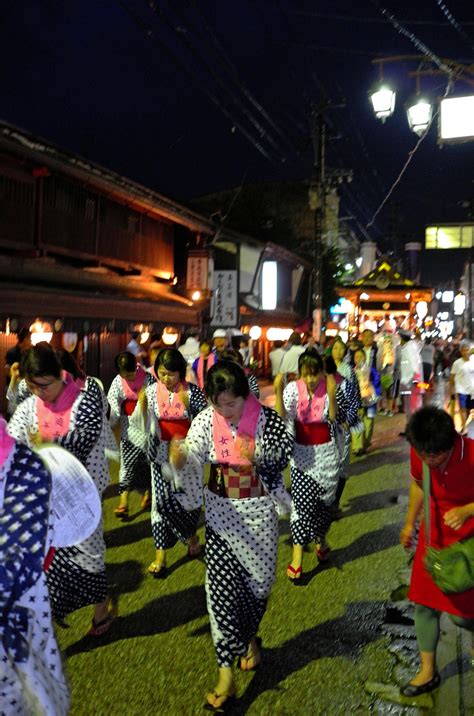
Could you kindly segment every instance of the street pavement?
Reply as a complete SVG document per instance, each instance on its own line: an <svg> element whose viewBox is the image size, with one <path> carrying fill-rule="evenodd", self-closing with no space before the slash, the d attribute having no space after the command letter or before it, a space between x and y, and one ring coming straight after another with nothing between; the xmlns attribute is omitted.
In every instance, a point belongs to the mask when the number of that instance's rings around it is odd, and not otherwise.
<svg viewBox="0 0 474 716"><path fill-rule="evenodd" d="M399 697L399 685L407 681L417 669L417 650L413 626L413 608L405 601L409 574L406 553L399 544L399 533L406 507L409 478L408 445L399 435L404 426L404 415L376 418L373 444L367 456L354 459L342 501L343 517L332 525L328 538L333 552L329 562L321 566L310 548L304 555L304 576L300 586L292 585L285 576L291 550L288 519L280 520L280 539L276 580L261 627L263 642L262 663L254 673L236 672L237 699L228 714L275 715L320 716L346 714L431 714L447 716L474 714L474 693L467 635L443 618L443 635L438 653L442 685L435 693L410 701ZM100 640L80 636L90 625L90 610L82 610L68 618L71 628L59 634L72 689L72 716L141 716L148 713L172 715L202 713L203 694L213 685L216 670L203 593L204 565L201 560L189 560L182 545L170 549L167 580L152 580L145 572L152 556L148 514L138 510L139 497L132 494L130 522L118 522L113 515L117 494L116 484L109 488L104 502L108 570L119 615L109 634ZM272 389L262 385L262 396L266 403L272 402Z"/></svg>

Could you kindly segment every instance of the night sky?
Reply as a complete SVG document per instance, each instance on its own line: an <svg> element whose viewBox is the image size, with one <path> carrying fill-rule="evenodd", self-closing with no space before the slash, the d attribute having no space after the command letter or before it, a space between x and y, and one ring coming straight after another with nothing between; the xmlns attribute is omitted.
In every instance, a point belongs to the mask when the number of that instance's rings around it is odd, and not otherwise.
<svg viewBox="0 0 474 716"><path fill-rule="evenodd" d="M312 161L310 129L311 105L326 99L340 106L328 111L331 138L327 150L327 166L354 170L354 182L342 188L342 212L361 239L365 235L377 241L381 250L402 250L404 240L422 240L425 223L469 220L469 204L474 194L474 143L437 148L435 126L420 147L402 181L373 226L366 227L418 139L407 126L403 104L415 90L414 80L408 77L409 64L386 64L385 75L395 82L399 91L395 115L384 124L374 118L366 93L378 74L370 61L377 56L417 52L416 47L385 20L376 6L385 6L436 55L474 63L474 3L467 0L387 0L387 4L373 0L254 0L65 0L4 0L0 12L0 118L149 186L179 201L249 182L302 180L310 178ZM445 280L460 272L461 256L448 263L437 253L424 262L424 281ZM440 97L446 88L445 77L427 78L422 85ZM469 86L458 84L456 94L469 94ZM449 21L442 7L451 12Z"/></svg>

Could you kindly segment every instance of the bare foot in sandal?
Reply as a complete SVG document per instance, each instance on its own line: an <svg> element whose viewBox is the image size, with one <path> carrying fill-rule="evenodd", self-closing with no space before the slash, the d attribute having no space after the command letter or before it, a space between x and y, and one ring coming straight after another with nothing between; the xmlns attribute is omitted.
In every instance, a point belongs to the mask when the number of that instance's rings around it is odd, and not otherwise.
<svg viewBox="0 0 474 716"><path fill-rule="evenodd" d="M162 561L154 560L148 567L148 573L152 575L155 578L164 578L166 575L166 564Z"/></svg>
<svg viewBox="0 0 474 716"><path fill-rule="evenodd" d="M219 680L217 685L214 690L206 695L206 703L203 707L209 711L220 711L224 706L226 704L235 697L235 688L233 680L232 667L220 667L219 672Z"/></svg>
<svg viewBox="0 0 474 716"><path fill-rule="evenodd" d="M163 549L156 549L154 561L151 562L147 570L149 574L156 578L162 578L166 576L166 551Z"/></svg>
<svg viewBox="0 0 474 716"><path fill-rule="evenodd" d="M253 670L260 664L261 656L261 639L257 637L252 639L247 652L246 656L240 657L239 662L239 668L243 671L249 671Z"/></svg>
<svg viewBox="0 0 474 716"><path fill-rule="evenodd" d="M200 555L202 550L202 547L199 540L199 537L195 534L187 541L188 549L188 555L191 559Z"/></svg>

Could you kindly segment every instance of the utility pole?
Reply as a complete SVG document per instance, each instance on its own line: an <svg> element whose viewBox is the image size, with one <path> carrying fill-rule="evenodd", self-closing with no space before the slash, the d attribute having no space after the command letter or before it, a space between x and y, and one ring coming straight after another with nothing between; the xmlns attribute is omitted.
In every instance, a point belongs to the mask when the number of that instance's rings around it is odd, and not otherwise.
<svg viewBox="0 0 474 716"><path fill-rule="evenodd" d="M326 133L325 111L328 105L324 103L317 106L312 112L312 138L314 155L312 176L309 194L309 207L314 213L314 229L312 287L313 311L313 336L319 341L321 335L322 321L322 302L323 280L322 268L323 246L323 236L325 221L326 197L325 165Z"/></svg>
<svg viewBox="0 0 474 716"><path fill-rule="evenodd" d="M313 309L313 335L316 340L320 340L322 328L323 308L323 259L324 239L327 227L327 197L329 189L334 189L345 181L352 182L352 170L344 169L326 169L326 151L327 131L326 114L327 110L344 107L344 104L335 104L326 100L313 107L312 114L311 134L313 146L313 161L312 174L308 197L310 210L314 212L314 235L312 244L313 266L311 288L311 294Z"/></svg>

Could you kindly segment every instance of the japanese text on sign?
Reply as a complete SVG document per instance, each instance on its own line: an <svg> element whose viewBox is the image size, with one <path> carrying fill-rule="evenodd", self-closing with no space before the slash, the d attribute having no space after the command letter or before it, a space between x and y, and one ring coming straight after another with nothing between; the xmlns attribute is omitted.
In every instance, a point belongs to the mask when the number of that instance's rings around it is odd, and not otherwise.
<svg viewBox="0 0 474 716"><path fill-rule="evenodd" d="M189 290L196 290L194 289L205 290L208 288L208 256L189 256L187 260L186 288Z"/></svg>
<svg viewBox="0 0 474 716"><path fill-rule="evenodd" d="M238 307L237 284L237 271L232 270L228 271L215 271L213 284L214 288L211 305L211 325L216 326L236 326L238 323Z"/></svg>

